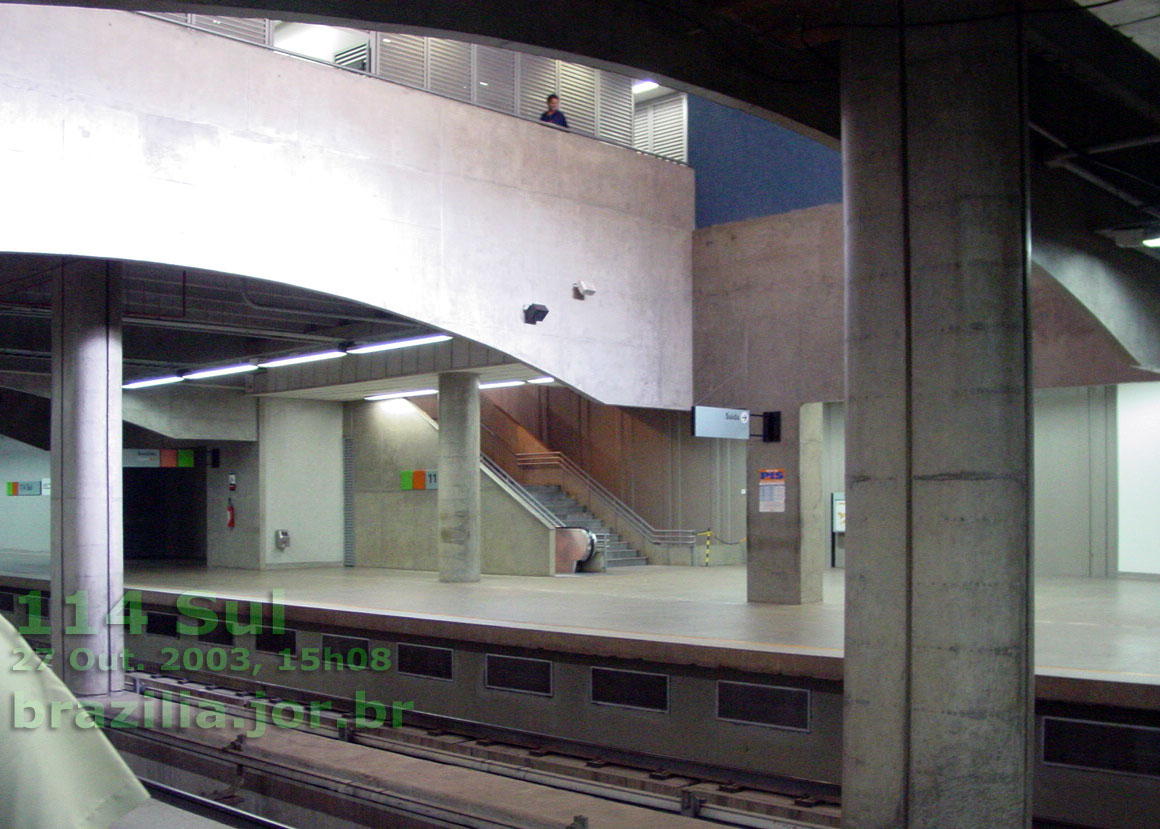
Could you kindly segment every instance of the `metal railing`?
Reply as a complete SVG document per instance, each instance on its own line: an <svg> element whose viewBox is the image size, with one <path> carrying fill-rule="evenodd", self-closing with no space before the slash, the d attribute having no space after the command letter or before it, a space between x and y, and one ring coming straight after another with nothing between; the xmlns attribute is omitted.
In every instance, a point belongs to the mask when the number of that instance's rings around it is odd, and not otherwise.
<svg viewBox="0 0 1160 829"><path fill-rule="evenodd" d="M524 469L557 469L572 480L572 487L562 482L563 488L587 506L594 513L623 533L625 528L629 528L650 544L658 546L693 546L697 538L697 531L688 529L660 529L652 525L565 455L559 452L539 452L535 453L518 453L516 457L518 465ZM601 505L593 510L593 501L599 501Z"/></svg>
<svg viewBox="0 0 1160 829"><path fill-rule="evenodd" d="M351 72L421 90L425 92L537 123L545 90L567 94L571 88L569 115L574 121L567 132L688 167L684 137L687 132L682 101L680 118L664 125L668 133L680 133L680 141L661 142L663 153L636 146L633 136L635 120L631 77L557 59L545 58L527 53L438 38L358 29L368 37L365 46L345 50L329 60L276 46L274 20L258 18L239 18L191 13L139 12L139 14ZM469 50L465 77L441 78L442 85L432 83L429 66L409 81L392 75L392 63L379 57L384 44L393 40L424 41L427 50L443 43ZM490 84L479 80L480 68L494 62L486 58L491 53L511 54L515 62L515 79L504 78L501 86L514 85L502 103L477 98L481 88ZM537 90L531 103L523 86ZM436 61L439 66L464 60ZM424 66L431 63L430 55L423 55ZM627 93L627 101L612 102ZM465 90L455 94L442 88Z"/></svg>
<svg viewBox="0 0 1160 829"><path fill-rule="evenodd" d="M566 526L523 486L487 455L481 455L480 460L482 466L520 501L524 507L534 514L551 527L562 528Z"/></svg>

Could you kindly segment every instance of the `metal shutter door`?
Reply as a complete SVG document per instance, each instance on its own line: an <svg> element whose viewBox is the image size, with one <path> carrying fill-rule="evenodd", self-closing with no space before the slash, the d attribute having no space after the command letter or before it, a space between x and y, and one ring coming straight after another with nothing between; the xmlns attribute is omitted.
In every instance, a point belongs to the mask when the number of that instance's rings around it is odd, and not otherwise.
<svg viewBox="0 0 1160 829"><path fill-rule="evenodd" d="M514 52L485 46L475 45L474 50L474 102L478 105L508 113L516 113L516 56Z"/></svg>
<svg viewBox="0 0 1160 829"><path fill-rule="evenodd" d="M601 70L597 74L597 95L598 137L626 146L633 146L633 114L632 79L617 74Z"/></svg>
<svg viewBox="0 0 1160 829"><path fill-rule="evenodd" d="M561 62L559 66L561 109L564 113L572 130L594 135L596 131L596 70L576 64Z"/></svg>
<svg viewBox="0 0 1160 829"><path fill-rule="evenodd" d="M539 56L520 54L518 58L519 84L519 115L536 120L546 109L545 99L550 94L558 94L558 82L557 61Z"/></svg>
<svg viewBox="0 0 1160 829"><path fill-rule="evenodd" d="M269 21L264 19L239 18L192 14L192 23L196 27L249 42L266 45L272 43L269 34Z"/></svg>
<svg viewBox="0 0 1160 829"><path fill-rule="evenodd" d="M426 88L426 68L425 64L426 38L413 35L376 32L377 65L376 74L390 81L411 87Z"/></svg>
<svg viewBox="0 0 1160 829"><path fill-rule="evenodd" d="M428 38L428 89L437 94L463 101L471 101L471 45L463 42L432 38Z"/></svg>

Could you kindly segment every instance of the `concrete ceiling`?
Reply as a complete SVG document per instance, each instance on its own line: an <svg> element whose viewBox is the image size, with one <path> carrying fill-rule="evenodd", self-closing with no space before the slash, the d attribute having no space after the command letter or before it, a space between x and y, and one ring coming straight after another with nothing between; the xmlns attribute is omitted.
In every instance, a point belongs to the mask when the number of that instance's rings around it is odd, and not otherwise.
<svg viewBox="0 0 1160 829"><path fill-rule="evenodd" d="M1098 0L1081 0L1081 6L1090 7L1095 16L1120 33L1130 38L1139 46L1160 59L1160 0L1125 0L1107 5Z"/></svg>
<svg viewBox="0 0 1160 829"><path fill-rule="evenodd" d="M218 364L328 349L347 343L381 342L439 332L406 318L346 300L289 286L213 272L135 262L125 263L123 281L125 323L123 337L125 382ZM0 253L0 371L47 376L51 371L51 281L64 260L55 256ZM215 379L213 384L242 387L246 380L241 376ZM540 375L529 368L523 374Z"/></svg>

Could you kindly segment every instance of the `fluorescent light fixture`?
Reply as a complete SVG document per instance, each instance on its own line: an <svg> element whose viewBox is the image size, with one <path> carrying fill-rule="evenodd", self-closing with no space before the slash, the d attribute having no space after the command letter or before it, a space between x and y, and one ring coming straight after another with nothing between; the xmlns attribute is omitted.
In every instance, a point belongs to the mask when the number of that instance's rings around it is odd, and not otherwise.
<svg viewBox="0 0 1160 829"><path fill-rule="evenodd" d="M171 376L128 382L120 387L123 389L137 389L169 384L182 382L184 378L175 375Z"/></svg>
<svg viewBox="0 0 1160 829"><path fill-rule="evenodd" d="M1116 245L1122 248L1135 248L1146 247L1155 249L1160 247L1160 226L1155 223L1096 230L1099 234L1111 239Z"/></svg>
<svg viewBox="0 0 1160 829"><path fill-rule="evenodd" d="M645 80L634 83L631 89L633 94L641 94L659 88L659 84L653 81Z"/></svg>
<svg viewBox="0 0 1160 829"><path fill-rule="evenodd" d="M348 349L346 353L353 354L361 354L412 347L448 341L451 337L447 335L431 335L420 337L367 345Z"/></svg>
<svg viewBox="0 0 1160 829"><path fill-rule="evenodd" d="M286 357L264 362L258 364L258 368L274 368L331 359L346 356L346 352L338 350Z"/></svg>
<svg viewBox="0 0 1160 829"><path fill-rule="evenodd" d="M185 374L183 379L190 380L208 379L209 378L255 371L259 368L255 365L249 363L244 364L203 370Z"/></svg>
<svg viewBox="0 0 1160 829"><path fill-rule="evenodd" d="M504 388L520 386L525 384L525 380L511 380L509 381L504 381L480 384L480 390L484 390Z"/></svg>
<svg viewBox="0 0 1160 829"><path fill-rule="evenodd" d="M555 382L555 378L549 376L537 377L539 378L529 379L527 382L531 384L545 384Z"/></svg>
<svg viewBox="0 0 1160 829"><path fill-rule="evenodd" d="M438 389L421 389L408 391L387 393L369 396L363 398L368 401L377 401L426 396L438 394Z"/></svg>

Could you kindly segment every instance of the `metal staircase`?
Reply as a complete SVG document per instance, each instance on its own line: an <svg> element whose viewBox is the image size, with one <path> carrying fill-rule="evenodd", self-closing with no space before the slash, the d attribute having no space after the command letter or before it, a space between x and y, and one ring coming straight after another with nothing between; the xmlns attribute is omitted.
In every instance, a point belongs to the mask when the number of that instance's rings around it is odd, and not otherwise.
<svg viewBox="0 0 1160 829"><path fill-rule="evenodd" d="M604 568L647 565L648 561L640 552L623 540L621 536L575 499L565 493L559 485L532 485L525 488L545 510L549 512L565 526L586 528L598 537L597 552L604 552Z"/></svg>

